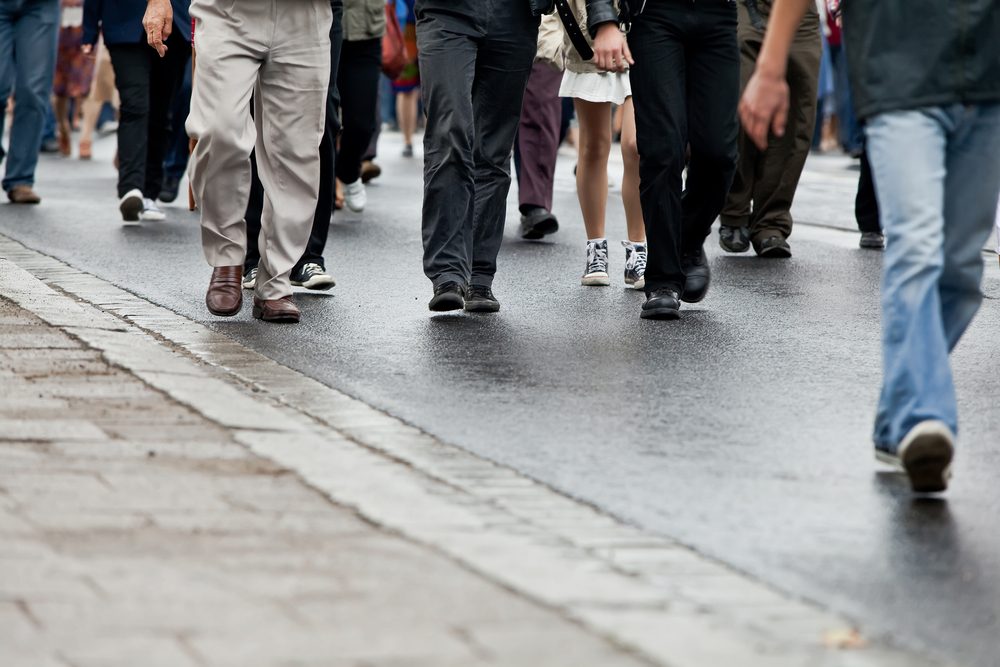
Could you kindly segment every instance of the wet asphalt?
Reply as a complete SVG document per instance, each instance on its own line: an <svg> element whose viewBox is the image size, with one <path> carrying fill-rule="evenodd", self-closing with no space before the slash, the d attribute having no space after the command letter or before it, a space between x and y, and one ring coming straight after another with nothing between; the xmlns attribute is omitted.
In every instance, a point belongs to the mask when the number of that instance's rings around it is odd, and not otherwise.
<svg viewBox="0 0 1000 667"><path fill-rule="evenodd" d="M431 290L420 269L420 161L398 158L398 139L386 136L381 161L386 173L369 188L369 207L363 216L337 213L332 226L328 265L339 283L331 292L299 294L304 320L300 326L261 325L245 312L229 321L211 317L202 304L209 271L202 258L196 218L178 201L165 222L122 228L114 204L113 138L100 141L93 164L45 156L37 180L44 204L30 209L0 205L0 232L220 331L241 343L484 457L504 464L650 531L669 536L780 589L846 614L874 634L961 665L1000 666L1000 274L990 256L984 308L953 357L963 420L953 488L941 498L914 498L902 478L873 462L870 432L880 375L878 296L879 254L856 249L857 234L802 225L791 239L795 258L784 262L721 254L713 236L708 245L714 281L710 296L673 323L640 321L641 295L622 286L624 221L617 193L608 204L613 287L580 288L585 235L572 184L572 158L560 160L555 209L563 229L544 243L518 241L513 205L495 291L504 305L499 315L430 315L425 306ZM851 228L853 172L845 159L812 159L795 212L800 220Z"/></svg>

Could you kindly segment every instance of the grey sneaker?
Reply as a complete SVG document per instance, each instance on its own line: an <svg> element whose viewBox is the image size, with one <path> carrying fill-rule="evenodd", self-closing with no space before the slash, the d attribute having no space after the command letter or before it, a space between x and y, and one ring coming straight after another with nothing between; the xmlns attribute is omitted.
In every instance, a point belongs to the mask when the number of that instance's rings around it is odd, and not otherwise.
<svg viewBox="0 0 1000 667"><path fill-rule="evenodd" d="M635 243L625 240L621 242L625 250L625 258L624 281L626 285L635 289L640 290L644 289L645 283L644 274L647 262L647 247L645 243Z"/></svg>
<svg viewBox="0 0 1000 667"><path fill-rule="evenodd" d="M255 290L256 279L258 271L257 266L244 273L242 284L243 289L248 290Z"/></svg>
<svg viewBox="0 0 1000 667"><path fill-rule="evenodd" d="M492 293L491 288L478 285L471 285L468 290L465 299L465 304L464 308L466 312L492 313L500 311L500 303Z"/></svg>
<svg viewBox="0 0 1000 667"><path fill-rule="evenodd" d="M908 475L913 491L919 493L932 493L946 490L951 474L951 464L954 453L954 436L947 425L937 420L927 420L918 423L910 430L896 448L876 445L876 456L878 460L904 470Z"/></svg>
<svg viewBox="0 0 1000 667"><path fill-rule="evenodd" d="M588 241L587 246L587 259L585 272L581 280L581 285L588 286L610 286L610 278L608 272L608 249L606 239L599 242L593 241Z"/></svg>
<svg viewBox="0 0 1000 667"><path fill-rule="evenodd" d="M293 272L290 277L290 281L293 286L298 286L313 290L328 290L336 285L334 278L329 274L323 266L317 263L306 263L299 271Z"/></svg>
<svg viewBox="0 0 1000 667"><path fill-rule="evenodd" d="M744 226L737 227L722 225L719 231L719 243L721 248L727 252L732 253L742 253L747 251L751 245L750 240L750 236L748 227Z"/></svg>

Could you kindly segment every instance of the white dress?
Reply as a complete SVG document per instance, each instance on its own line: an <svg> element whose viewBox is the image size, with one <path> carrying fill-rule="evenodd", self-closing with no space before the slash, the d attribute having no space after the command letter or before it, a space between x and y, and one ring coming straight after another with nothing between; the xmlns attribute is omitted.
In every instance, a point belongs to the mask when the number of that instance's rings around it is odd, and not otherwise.
<svg viewBox="0 0 1000 667"><path fill-rule="evenodd" d="M567 70L563 76L558 96L579 99L595 103L605 103L610 102L620 106L631 94L629 73L605 72L594 72L578 73Z"/></svg>

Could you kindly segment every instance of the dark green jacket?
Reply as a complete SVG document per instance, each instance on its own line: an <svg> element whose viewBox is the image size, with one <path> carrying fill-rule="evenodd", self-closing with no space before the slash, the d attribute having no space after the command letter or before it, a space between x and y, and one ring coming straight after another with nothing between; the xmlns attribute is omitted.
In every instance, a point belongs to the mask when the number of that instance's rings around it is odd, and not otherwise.
<svg viewBox="0 0 1000 667"><path fill-rule="evenodd" d="M382 38L385 31L386 17L385 0L344 0L343 37L345 41L358 41Z"/></svg>
<svg viewBox="0 0 1000 667"><path fill-rule="evenodd" d="M842 0L844 36L856 113L861 119L883 112L959 103L968 104L1000 103L1000 0Z"/></svg>

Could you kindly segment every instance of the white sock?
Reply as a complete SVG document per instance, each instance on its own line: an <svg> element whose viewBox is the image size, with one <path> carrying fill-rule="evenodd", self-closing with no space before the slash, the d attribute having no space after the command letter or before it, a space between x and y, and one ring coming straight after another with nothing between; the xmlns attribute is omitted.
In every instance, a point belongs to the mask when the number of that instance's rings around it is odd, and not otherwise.
<svg viewBox="0 0 1000 667"><path fill-rule="evenodd" d="M646 241L639 242L628 240L627 242L632 245L638 247L645 247L646 245Z"/></svg>
<svg viewBox="0 0 1000 667"><path fill-rule="evenodd" d="M606 242L606 237L601 237L603 238L592 239L588 239L588 244L592 243L599 244L603 242Z"/></svg>

